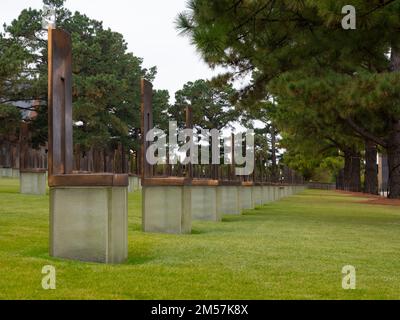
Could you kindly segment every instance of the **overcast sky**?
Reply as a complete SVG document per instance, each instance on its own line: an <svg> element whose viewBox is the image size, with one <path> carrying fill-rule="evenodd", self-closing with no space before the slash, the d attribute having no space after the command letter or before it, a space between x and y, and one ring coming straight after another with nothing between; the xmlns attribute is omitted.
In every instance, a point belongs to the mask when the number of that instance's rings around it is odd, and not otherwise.
<svg viewBox="0 0 400 320"><path fill-rule="evenodd" d="M160 89L168 89L171 96L187 82L203 78L204 79L210 78L218 73L209 68L201 59L200 55L196 51L187 38L179 36L174 25L174 21L178 13L184 10L186 0L66 0L66 7L72 11L79 11L86 14L91 18L104 21L104 26L123 34L129 46L129 50L137 56L144 58L144 67L158 66L158 73L153 87ZM18 16L22 9L30 7L39 9L43 7L42 0L0 0L0 21L2 26L4 22L8 23Z"/></svg>

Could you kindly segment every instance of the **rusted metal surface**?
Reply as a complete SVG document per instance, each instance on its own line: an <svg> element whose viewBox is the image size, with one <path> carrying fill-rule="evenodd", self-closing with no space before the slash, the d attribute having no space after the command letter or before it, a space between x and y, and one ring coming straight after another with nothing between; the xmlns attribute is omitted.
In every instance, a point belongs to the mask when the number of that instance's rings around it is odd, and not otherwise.
<svg viewBox="0 0 400 320"><path fill-rule="evenodd" d="M234 169L233 165L228 166L228 177L223 180L213 179L209 177L201 178L199 172L196 171L196 177L194 177L195 170L193 164L186 165L183 172L179 170L183 167L179 164L174 166L174 168L178 168L178 170L172 169L170 165L169 170L162 170L164 176L154 175L156 171L156 166L149 165L145 159L146 152L149 145L145 140L146 135L153 127L152 101L152 85L147 81L142 79L141 86L141 95L142 99L141 108L141 123L142 145L142 184L144 186L216 186L220 185L227 186L239 186L243 183L238 179L233 179L234 173ZM192 109L188 106L186 109L186 129L193 129L194 126ZM209 176L217 176L216 169L221 166L209 164L208 167ZM170 174L173 173L185 172L183 176L174 176ZM234 159L234 149L232 146L232 159ZM195 168L199 170L199 165ZM165 176L166 174L170 176Z"/></svg>
<svg viewBox="0 0 400 320"><path fill-rule="evenodd" d="M20 169L20 173L46 173L47 171L47 169L33 168L28 169L30 168L26 169Z"/></svg>
<svg viewBox="0 0 400 320"><path fill-rule="evenodd" d="M186 178L182 177L166 177L164 178L147 178L143 180L142 181L142 185L145 186L181 186L188 185L191 183Z"/></svg>
<svg viewBox="0 0 400 320"><path fill-rule="evenodd" d="M142 168L141 172L142 176L142 180L152 177L152 166L147 162L146 157L146 153L148 148L150 144L146 140L146 135L153 127L152 99L153 93L152 84L148 81L142 78L141 83L141 131L142 145L141 156Z"/></svg>
<svg viewBox="0 0 400 320"><path fill-rule="evenodd" d="M3 168L11 168L18 169L19 167L19 147L18 143L1 139L0 142L0 167Z"/></svg>
<svg viewBox="0 0 400 320"><path fill-rule="evenodd" d="M139 174L138 164L140 160L139 153L135 152L129 152L132 150L126 150L118 145L118 149L106 148L97 148L83 149L78 143L74 147L74 170L81 171L85 171L95 173L114 173Z"/></svg>
<svg viewBox="0 0 400 320"><path fill-rule="evenodd" d="M193 165L191 164L187 165L185 169L185 176L171 176L172 170L171 165L167 165L167 170L163 169L163 174L168 176L155 176L154 173L156 171L154 167L147 163L145 155L150 144L145 141L146 134L153 128L152 96L152 84L145 80L142 80L141 85L141 95L142 99L141 108L141 123L142 145L142 169L141 167L142 185L145 186L187 186L191 185L198 186L216 186L219 184L218 180L208 179L193 179ZM186 107L186 128L193 129L193 116L191 107ZM179 165L174 167L180 167Z"/></svg>
<svg viewBox="0 0 400 320"><path fill-rule="evenodd" d="M238 180L219 180L219 185L224 186L241 186L242 184L242 182Z"/></svg>
<svg viewBox="0 0 400 320"><path fill-rule="evenodd" d="M45 150L46 148L45 146L41 146L37 149L33 148L30 142L31 138L31 132L28 123L22 122L20 126L19 147L19 168L21 172L38 172L47 171L47 154Z"/></svg>
<svg viewBox="0 0 400 320"><path fill-rule="evenodd" d="M19 164L20 171L28 167L27 161L28 153L28 145L29 131L28 124L26 123L21 123L20 130L20 158L19 156L20 166Z"/></svg>
<svg viewBox="0 0 400 320"><path fill-rule="evenodd" d="M192 129L193 131L193 115L192 108L191 106L187 106L185 112L186 110L186 128L188 129ZM186 165L186 177L188 180L193 179L193 166L191 162L190 163ZM188 151L187 157L191 157L190 152L192 151Z"/></svg>
<svg viewBox="0 0 400 320"><path fill-rule="evenodd" d="M71 37L67 32L57 29L49 29L48 54L48 96L49 120L48 166L49 172L48 181L50 187L68 187L119 186L124 187L128 186L128 174L91 174L73 173L73 147L72 102L72 48Z"/></svg>
<svg viewBox="0 0 400 320"><path fill-rule="evenodd" d="M239 180L238 176L236 176L235 159L235 135L233 132L231 135L231 142L232 146L231 153L231 160L232 162L230 168L230 179L233 180Z"/></svg>
<svg viewBox="0 0 400 320"><path fill-rule="evenodd" d="M185 177L154 177L155 168L147 162L146 157L146 153L148 148L150 144L145 139L147 134L153 127L153 121L152 98L153 93L152 84L146 80L142 79L141 84L141 135L142 139L141 160L141 182L143 186L181 186L189 184L189 180Z"/></svg>
<svg viewBox="0 0 400 320"><path fill-rule="evenodd" d="M262 182L257 182L257 181L252 184L255 186L263 186L268 185L266 183Z"/></svg>
<svg viewBox="0 0 400 320"><path fill-rule="evenodd" d="M192 180L191 181L191 185L194 186L217 186L219 185L219 181L218 180L204 179L194 179Z"/></svg>
<svg viewBox="0 0 400 320"><path fill-rule="evenodd" d="M64 31L59 29L49 29L48 32L49 37L48 42L48 61L49 65L48 72L48 86L49 94L48 98L49 118L49 154L48 158L49 168L49 176L72 173L73 167L72 121L72 54L71 35Z"/></svg>
<svg viewBox="0 0 400 320"><path fill-rule="evenodd" d="M170 186L185 185L214 186L218 185L225 186L260 186L279 185L277 186L291 185L296 181L295 173L289 170L285 169L286 175L280 179L278 184L272 184L271 175L267 172L265 159L260 158L259 168L261 172L256 172L257 166L251 176L243 177L236 176L235 167L235 135L232 133L231 142L231 152L230 156L231 164L221 165L216 165L210 164L206 165L192 164L185 165L179 164L173 165L169 164L169 158L167 155L167 165L150 165L146 160L146 154L149 144L145 139L146 135L153 127L152 92L152 84L145 80L141 80L141 135L142 139L141 160L141 167L142 185L147 186ZM193 114L192 110L189 105L186 109L186 129L194 129Z"/></svg>
<svg viewBox="0 0 400 320"><path fill-rule="evenodd" d="M124 187L128 185L128 175L124 174L69 174L65 175L57 175L49 176L49 186L52 187L97 187Z"/></svg>

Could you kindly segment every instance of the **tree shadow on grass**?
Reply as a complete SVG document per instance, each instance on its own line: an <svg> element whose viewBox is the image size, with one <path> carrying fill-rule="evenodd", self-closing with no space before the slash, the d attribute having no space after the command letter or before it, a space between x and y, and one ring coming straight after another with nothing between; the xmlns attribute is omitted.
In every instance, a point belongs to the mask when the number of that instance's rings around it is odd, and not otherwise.
<svg viewBox="0 0 400 320"><path fill-rule="evenodd" d="M199 235L207 233L205 230L196 229L192 228L191 233L191 235Z"/></svg>
<svg viewBox="0 0 400 320"><path fill-rule="evenodd" d="M41 245L39 246L29 247L24 249L20 251L20 256L26 258L30 258L46 260L57 260L57 258L51 257L49 253L49 249L48 246L45 246Z"/></svg>
<svg viewBox="0 0 400 320"><path fill-rule="evenodd" d="M222 221L224 223L236 223L251 222L255 221L260 222L267 222L271 217L271 215L269 215L264 212L246 212L241 215L225 215Z"/></svg>
<svg viewBox="0 0 400 320"><path fill-rule="evenodd" d="M146 264L156 259L156 257L153 251L153 246L151 242L142 242L139 244L135 245L135 243L130 242L130 246L128 248L128 258L126 262L123 264L132 265L141 265Z"/></svg>
<svg viewBox="0 0 400 320"><path fill-rule="evenodd" d="M263 207L258 207L254 209L250 210L247 210L243 211L242 215L257 215L264 214L266 209L267 209L267 206L261 206Z"/></svg>
<svg viewBox="0 0 400 320"><path fill-rule="evenodd" d="M21 196L21 194L18 188L18 190L1 190L0 188L0 195L10 195L17 196L15 197ZM24 194L23 196L25 196Z"/></svg>
<svg viewBox="0 0 400 320"><path fill-rule="evenodd" d="M137 253L129 251L128 258L126 262L123 264L132 265L141 265L146 264L155 259L155 257L148 255L134 255Z"/></svg>
<svg viewBox="0 0 400 320"><path fill-rule="evenodd" d="M230 232L230 230L227 230L223 225L223 221L221 221L218 225L222 227L216 227L214 226L211 230L210 228L204 229L192 228L192 231L190 235L195 236L210 235L214 234L218 234Z"/></svg>
<svg viewBox="0 0 400 320"><path fill-rule="evenodd" d="M77 263L83 266L86 265L98 264L99 265L106 265L105 263L99 262L94 262L77 260L65 258L53 257L49 255L48 248L41 247L27 250L21 252L21 258L26 258L43 260L43 264L50 263L48 264L54 263L71 264ZM140 265L145 264L155 259L155 257L150 254L147 254L148 252L139 251L134 248L129 248L128 259L119 265Z"/></svg>

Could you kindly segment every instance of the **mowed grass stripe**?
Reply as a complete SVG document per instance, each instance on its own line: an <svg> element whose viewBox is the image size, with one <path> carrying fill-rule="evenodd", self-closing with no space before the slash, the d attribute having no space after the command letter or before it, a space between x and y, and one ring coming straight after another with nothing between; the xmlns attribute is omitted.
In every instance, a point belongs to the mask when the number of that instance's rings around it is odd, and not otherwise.
<svg viewBox="0 0 400 320"><path fill-rule="evenodd" d="M129 260L123 265L106 265L59 260L48 256L48 196L42 197L19 195L18 180L0 179L0 299L400 299L400 207L370 205L359 198L328 191L308 190L301 194L246 212L241 216L224 216L223 223L194 222L192 235L145 234L141 230L141 194L129 194ZM41 288L42 267L49 264L55 266L57 271L57 290L47 292ZM357 289L349 292L341 288L342 277L341 270L344 265L354 265L357 271Z"/></svg>

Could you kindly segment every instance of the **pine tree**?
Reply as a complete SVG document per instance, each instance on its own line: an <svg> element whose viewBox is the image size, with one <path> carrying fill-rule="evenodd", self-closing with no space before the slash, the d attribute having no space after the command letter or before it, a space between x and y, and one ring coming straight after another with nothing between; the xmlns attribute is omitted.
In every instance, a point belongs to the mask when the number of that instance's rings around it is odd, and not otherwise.
<svg viewBox="0 0 400 320"><path fill-rule="evenodd" d="M109 29L104 28L102 22L90 18L78 12L73 13L63 6L64 0L45 0L44 4L55 4L57 15L57 27L65 30L70 33L72 38L73 74L73 115L76 125L74 129L74 141L84 149L97 148L115 148L121 143L125 149L135 148L140 122L140 80L143 77L152 82L156 74L156 68L146 69L142 67L143 59L135 56L127 51L127 44L122 35ZM42 28L42 10L38 10L29 8L22 11L18 18L5 27L5 34L18 48L22 48L24 71L15 70L18 83L13 87L21 90L7 90L7 95L12 95L13 100L39 100L38 116L31 125L35 144L47 142L47 31Z"/></svg>
<svg viewBox="0 0 400 320"><path fill-rule="evenodd" d="M270 82L283 74L303 70L315 64L323 70L328 69L340 75L346 75L350 77L349 83L363 71L368 73L372 80L377 77L396 77L400 67L398 51L400 38L396 36L400 25L398 13L400 5L397 1L380 1L376 0L356 1L353 4L357 10L357 30L344 30L341 25L342 16L341 9L347 2L334 0L320 1L239 1L229 0L214 2L195 0L188 3L188 11L181 14L178 18L178 26L183 33L189 36L206 61L212 66L231 67L230 72L224 77L233 78L250 73L253 81L242 91L242 97L252 96L252 99L263 99L268 93ZM391 108L389 113L386 106L377 99L375 104L361 107L353 105L343 105L345 109L338 111L337 122L345 121L357 135L382 146L387 149L389 160L391 198L400 197L400 146L399 123L400 115L398 108ZM362 99L362 88L355 88L353 95L355 101ZM379 91L380 82L374 84L373 91ZM390 98L393 105L398 105L393 94ZM369 117L360 116L365 110ZM365 130L372 127L377 130ZM391 59L387 58L391 52ZM381 126L382 121L386 126Z"/></svg>
<svg viewBox="0 0 400 320"><path fill-rule="evenodd" d="M232 101L235 91L231 85L225 85L221 87L216 85L210 81L200 79L193 82L186 83L183 88L175 93L175 104L171 106L169 113L171 118L177 121L181 127L185 127L185 117L186 107L191 107L193 115L193 123L195 127L210 130L215 129L220 130L229 126L229 124L237 119L239 115Z"/></svg>

